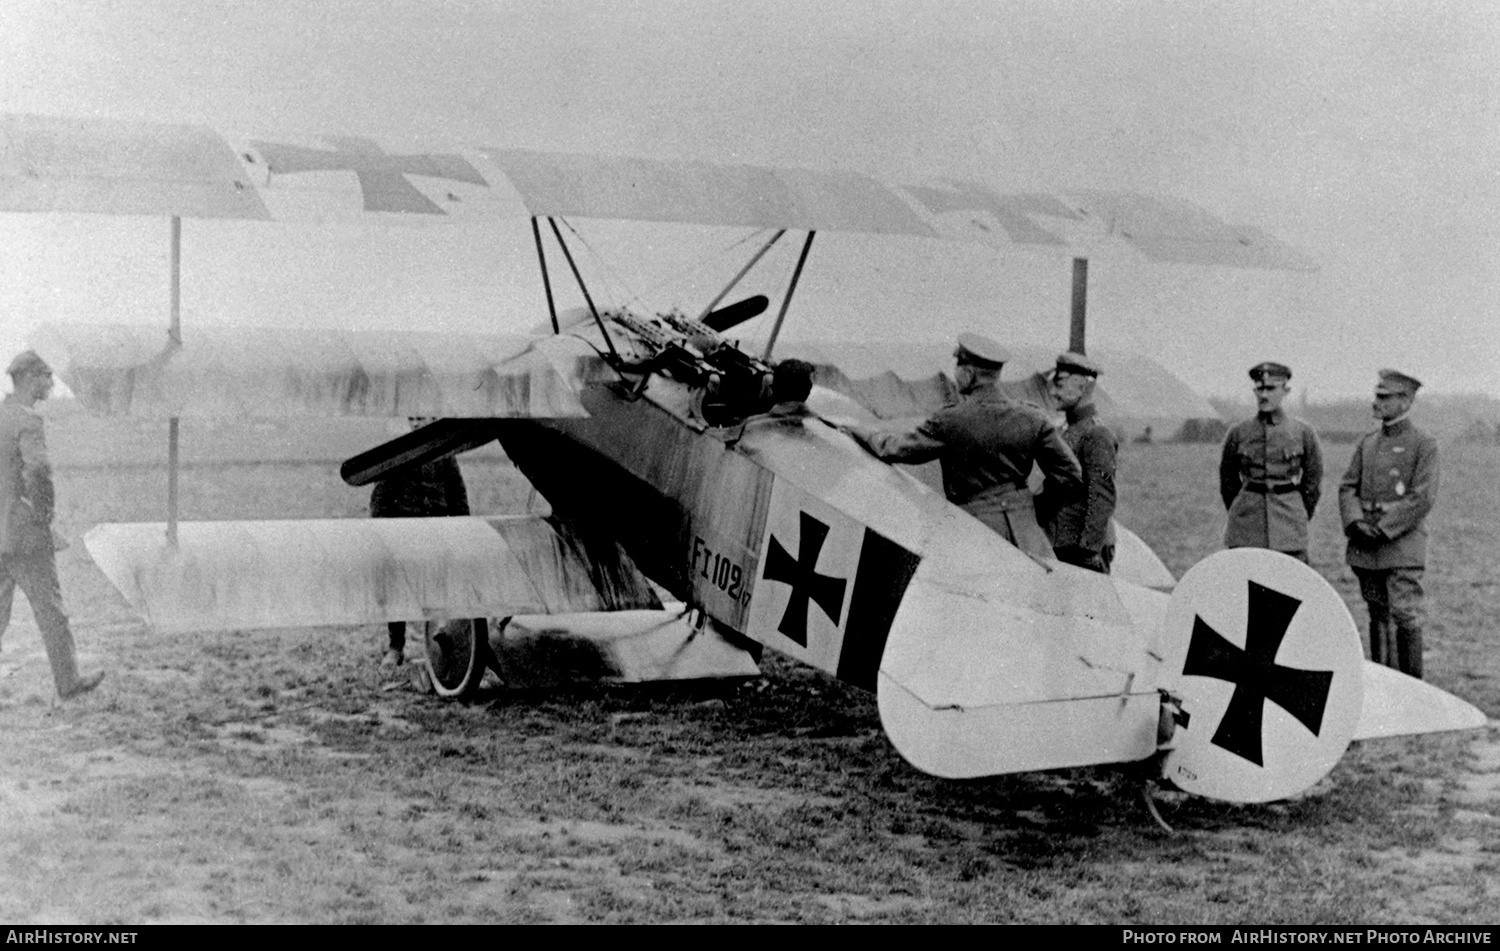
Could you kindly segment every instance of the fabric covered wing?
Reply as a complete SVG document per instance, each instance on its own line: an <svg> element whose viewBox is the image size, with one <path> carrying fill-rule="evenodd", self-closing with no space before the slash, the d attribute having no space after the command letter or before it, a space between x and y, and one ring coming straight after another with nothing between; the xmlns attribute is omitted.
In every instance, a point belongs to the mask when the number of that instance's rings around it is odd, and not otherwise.
<svg viewBox="0 0 1500 951"><path fill-rule="evenodd" d="M169 544L163 523L101 524L85 535L85 544L98 566L125 598L152 626L165 631L219 630L361 624L430 618L551 614L660 608L656 593L617 544L583 537L561 522L535 517L493 518L437 518L179 523L177 545Z"/></svg>
<svg viewBox="0 0 1500 951"><path fill-rule="evenodd" d="M138 325L56 324L44 324L30 337L33 348L45 358L88 411L96 414L144 417L279 417L296 416L445 417L576 417L586 415L576 395L598 358L594 350L578 338L239 327L195 327L176 345L161 328Z"/></svg>
<svg viewBox="0 0 1500 951"><path fill-rule="evenodd" d="M413 142L340 134L243 135L221 132L208 126L0 113L0 211L70 212L288 221L382 220L420 223L475 218L567 215L709 225L856 231L976 242L1003 250L1038 250L1076 257L1121 244L1158 261L1225 266L1309 270L1316 266L1307 257L1255 228L1228 224L1188 201L1120 192L1000 192L977 182L893 183L853 173L508 149L489 144L425 140Z"/></svg>
<svg viewBox="0 0 1500 951"><path fill-rule="evenodd" d="M836 230L937 237L937 233L892 190L859 174L677 161L496 149L486 151L521 194L532 215L569 216L810 230Z"/></svg>
<svg viewBox="0 0 1500 951"><path fill-rule="evenodd" d="M788 341L777 344L777 356L802 358L818 365L817 384L851 399L879 420L921 419L938 409L957 392L949 377L952 372L952 343ZM1123 352L1090 351L1104 368L1097 385L1096 398L1104 422L1138 431L1146 425L1170 433L1188 419L1219 418L1212 405L1164 367L1147 357ZM1040 375L1052 369L1058 351L1029 347L1010 347L1014 359L1002 369L1001 384L1013 397L1048 406L1045 384Z"/></svg>
<svg viewBox="0 0 1500 951"><path fill-rule="evenodd" d="M1318 269L1314 260L1257 228L1226 223L1187 200L1129 192L1077 190L1038 192L999 192L981 183L969 181L944 181L933 184L897 186L943 238L981 243L1001 250L1042 249L1084 257L1124 244L1151 260L1171 263L1309 271Z"/></svg>

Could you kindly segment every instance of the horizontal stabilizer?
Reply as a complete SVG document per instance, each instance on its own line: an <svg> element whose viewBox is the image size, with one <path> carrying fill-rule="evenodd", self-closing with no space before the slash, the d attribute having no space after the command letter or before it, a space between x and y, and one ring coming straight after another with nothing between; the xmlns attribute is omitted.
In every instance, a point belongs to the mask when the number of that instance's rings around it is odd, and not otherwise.
<svg viewBox="0 0 1500 951"><path fill-rule="evenodd" d="M586 416L577 394L597 363L597 354L586 342L570 337L233 327L195 327L176 344L160 326L43 324L32 334L31 343L90 413L113 416L211 418L346 417L497 417L550 418Z"/></svg>
<svg viewBox="0 0 1500 951"><path fill-rule="evenodd" d="M1482 711L1458 697L1432 685L1380 664L1365 660L1363 667L1364 704L1353 735L1356 740L1484 727L1488 719Z"/></svg>
<svg viewBox="0 0 1500 951"><path fill-rule="evenodd" d="M907 761L926 773L946 778L970 778L1019 772L1143 760L1154 753L1160 700L1155 690L1111 696L969 708L959 705L931 707L884 672L879 675L878 698L881 720L888 737Z"/></svg>
<svg viewBox="0 0 1500 951"><path fill-rule="evenodd" d="M955 520L939 547L930 548L907 588L880 661L877 694L881 722L890 741L908 762L933 775L955 778L1143 759L1155 751L1159 664L1142 635L1143 620L1157 616L1167 595L1076 567L1050 563L1045 569L1005 544L1005 549L1024 560L1009 567L1003 551L989 549L995 534L977 522Z"/></svg>
<svg viewBox="0 0 1500 951"><path fill-rule="evenodd" d="M85 535L86 547L104 574L149 624L162 631L222 630L368 624L397 620L569 613L661 607L650 585L615 543L583 538L561 522L537 517L453 517L239 522L179 522L177 544L169 543L163 523L102 524Z"/></svg>
<svg viewBox="0 0 1500 951"><path fill-rule="evenodd" d="M1116 533L1116 552L1111 568L1111 577L1158 590L1170 590L1176 583L1176 578L1156 554L1138 535L1115 520L1111 520Z"/></svg>

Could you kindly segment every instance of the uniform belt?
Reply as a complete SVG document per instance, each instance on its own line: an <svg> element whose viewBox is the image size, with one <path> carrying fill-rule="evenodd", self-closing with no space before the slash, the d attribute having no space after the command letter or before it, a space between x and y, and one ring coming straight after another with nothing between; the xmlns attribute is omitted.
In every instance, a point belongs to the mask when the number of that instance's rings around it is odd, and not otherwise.
<svg viewBox="0 0 1500 951"><path fill-rule="evenodd" d="M1262 494L1285 494L1300 491L1300 485L1293 483L1272 484L1251 481L1243 484L1242 488L1253 493Z"/></svg>
<svg viewBox="0 0 1500 951"><path fill-rule="evenodd" d="M989 505L1008 511L1025 506L1031 506L1034 498L1027 486L1000 485L987 488L958 504L965 507L976 505Z"/></svg>

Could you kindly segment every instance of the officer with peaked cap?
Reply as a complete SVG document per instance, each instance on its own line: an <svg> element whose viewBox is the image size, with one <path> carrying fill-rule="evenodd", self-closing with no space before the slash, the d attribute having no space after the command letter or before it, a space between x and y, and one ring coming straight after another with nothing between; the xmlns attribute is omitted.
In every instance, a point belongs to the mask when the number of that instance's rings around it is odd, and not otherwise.
<svg viewBox="0 0 1500 951"><path fill-rule="evenodd" d="M1093 395L1100 367L1085 355L1069 352L1058 355L1050 383L1050 394L1054 404L1065 413L1066 425L1062 437L1079 461L1082 471L1083 489L1081 493L1058 492L1049 480L1037 500L1039 517L1060 561L1108 574L1117 542L1111 519L1116 503L1115 479L1118 444L1114 432L1099 421Z"/></svg>
<svg viewBox="0 0 1500 951"><path fill-rule="evenodd" d="M1382 426L1359 441L1339 488L1340 513L1348 543L1346 558L1357 578L1370 615L1370 659L1419 678L1422 674L1423 576L1427 541L1424 519L1434 503L1439 481L1438 448L1435 440L1415 427L1408 417L1421 382L1411 376L1392 369L1379 370L1372 410Z"/></svg>
<svg viewBox="0 0 1500 951"><path fill-rule="evenodd" d="M46 648L58 696L65 700L95 689L103 678L103 671L81 677L77 670L73 637L62 604L55 562L56 545L51 527L54 510L54 490L46 451L42 419L32 407L50 394L53 384L51 368L30 349L14 357L7 370L13 381L12 391L0 403L0 636L9 624L15 587L19 586L29 602Z"/></svg>
<svg viewBox="0 0 1500 951"><path fill-rule="evenodd" d="M940 460L946 497L1023 550L1038 557L1052 557L1053 551L1037 520L1033 497L1026 482L1035 463L1060 495L1079 492L1082 475L1078 462L1053 423L1038 406L1006 398L997 387L1000 370L1011 356L999 343L977 333L961 333L954 354L958 400L938 411L912 431L889 433L855 426L845 429L877 457L888 462L919 463Z"/></svg>
<svg viewBox="0 0 1500 951"><path fill-rule="evenodd" d="M1320 497L1323 468L1321 447L1311 426L1288 415L1281 406L1289 392L1290 368L1280 363L1267 361L1250 369L1258 415L1231 428L1223 445L1219 472L1221 497L1228 513L1224 544L1228 547L1266 547L1308 561L1308 526Z"/></svg>

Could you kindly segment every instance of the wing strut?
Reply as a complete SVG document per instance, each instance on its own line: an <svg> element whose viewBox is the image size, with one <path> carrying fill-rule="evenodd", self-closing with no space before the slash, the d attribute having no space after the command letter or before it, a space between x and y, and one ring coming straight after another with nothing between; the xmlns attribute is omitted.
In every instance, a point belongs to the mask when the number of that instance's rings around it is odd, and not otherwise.
<svg viewBox="0 0 1500 951"><path fill-rule="evenodd" d="M532 216L530 220L537 251L552 326L555 334L560 334L560 327L550 282L550 277L536 215Z"/></svg>
<svg viewBox="0 0 1500 951"><path fill-rule="evenodd" d="M168 437L168 506L167 539L169 546L175 548L178 542L179 458L179 418L175 415L169 418ZM181 346L180 312L181 254L181 217L174 215L171 219L170 260L170 317L169 330L170 346L177 348Z"/></svg>
<svg viewBox="0 0 1500 951"><path fill-rule="evenodd" d="M797 262L781 307L771 332L761 359L768 362L786 315L816 234L816 230L810 230L805 241Z"/></svg>
<svg viewBox="0 0 1500 951"><path fill-rule="evenodd" d="M599 329L610 352L613 366L619 367L621 359L582 278L571 253L558 228L555 218L549 216L548 221L584 297L595 322Z"/></svg>
<svg viewBox="0 0 1500 951"><path fill-rule="evenodd" d="M698 318L700 322L706 321L715 308L774 245L788 230L784 228L777 231L763 246L739 271L713 300L703 309Z"/></svg>
<svg viewBox="0 0 1500 951"><path fill-rule="evenodd" d="M1088 259L1080 257L1073 258L1071 316L1069 350L1080 355L1085 354L1085 322L1088 270Z"/></svg>

